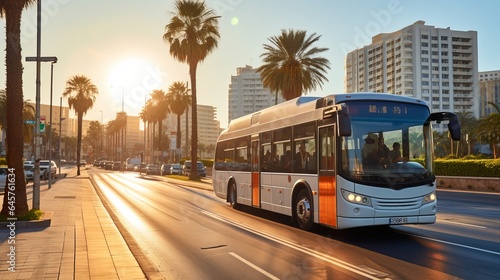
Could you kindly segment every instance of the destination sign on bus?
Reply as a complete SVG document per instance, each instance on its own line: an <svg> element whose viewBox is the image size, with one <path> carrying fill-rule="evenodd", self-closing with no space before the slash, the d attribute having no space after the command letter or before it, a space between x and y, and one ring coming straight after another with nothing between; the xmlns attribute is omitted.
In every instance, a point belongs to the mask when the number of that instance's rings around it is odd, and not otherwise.
<svg viewBox="0 0 500 280"><path fill-rule="evenodd" d="M403 116L410 116L413 118L419 118L420 116L425 117L428 113L428 107L416 104L407 104L387 102L353 102L348 104L351 116L356 117L368 118L376 116L384 117L389 118L400 118Z"/></svg>

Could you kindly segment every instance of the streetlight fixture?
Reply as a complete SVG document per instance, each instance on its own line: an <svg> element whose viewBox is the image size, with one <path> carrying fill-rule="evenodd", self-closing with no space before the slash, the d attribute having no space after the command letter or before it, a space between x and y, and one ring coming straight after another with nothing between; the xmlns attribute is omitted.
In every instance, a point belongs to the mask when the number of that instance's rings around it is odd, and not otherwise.
<svg viewBox="0 0 500 280"><path fill-rule="evenodd" d="M40 168L39 157L41 148L40 133L40 82L39 75L40 77L39 64L41 62L51 62L52 64L57 63L57 57L53 56L47 57L41 57L39 53L39 48L37 48L37 57L26 57L26 62L37 62L36 93L36 100L35 135L36 142L35 149L35 153L34 157L35 161L34 179L33 186L33 209L40 209ZM53 77L52 68L51 66L51 95L50 118L52 118L52 81ZM49 160L49 168L52 168L51 163ZM49 188L51 181L49 178ZM51 136L50 130L48 135Z"/></svg>

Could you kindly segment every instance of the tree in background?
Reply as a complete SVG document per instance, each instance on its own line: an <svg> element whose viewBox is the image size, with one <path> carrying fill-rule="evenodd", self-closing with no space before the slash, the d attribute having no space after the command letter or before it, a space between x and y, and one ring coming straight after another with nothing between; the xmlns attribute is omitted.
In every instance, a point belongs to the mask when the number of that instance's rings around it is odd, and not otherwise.
<svg viewBox="0 0 500 280"><path fill-rule="evenodd" d="M82 127L83 115L85 115L88 110L92 108L95 102L98 91L96 86L92 83L90 79L82 75L75 75L66 82L66 88L63 94L64 97L68 97L68 104L70 108L74 109L77 115L78 128L77 137L77 175L80 175L81 144L82 140Z"/></svg>
<svg viewBox="0 0 500 280"><path fill-rule="evenodd" d="M181 149L181 141L182 137L181 128L181 118L182 114L187 111L191 102L191 97L188 90L186 85L182 82L174 82L169 88L167 94L167 100L170 107L171 112L177 115L176 141L176 149ZM175 160L177 161L180 159L176 158ZM188 143L185 144L188 145Z"/></svg>
<svg viewBox="0 0 500 280"><path fill-rule="evenodd" d="M278 91L287 100L299 97L304 93L315 89L319 86L322 87L323 82L328 80L326 77L326 69L330 69L329 63L328 59L317 55L329 49L327 48L319 48L311 46L321 38L314 33L306 38L306 31L285 30L283 29L280 35L269 38L270 45L264 43L264 48L266 52L262 54L264 64L256 70L261 74L264 87L269 88L271 92L276 93L276 103Z"/></svg>
<svg viewBox="0 0 500 280"><path fill-rule="evenodd" d="M166 94L163 90L152 90L151 97L150 101L152 102L153 109L152 107L153 112L152 113L153 117L159 125L158 128L158 144L157 146L160 152L160 164L163 160L162 158L164 145L163 145L162 141L164 137L163 128L163 121L167 115L170 111L168 102Z"/></svg>
<svg viewBox="0 0 500 280"><path fill-rule="evenodd" d="M487 116L486 116L479 120L477 127L475 131L480 138L485 141L489 144L492 151L495 159L499 157L500 133L500 109L499 105L491 102L487 103L492 106L497 111Z"/></svg>
<svg viewBox="0 0 500 280"><path fill-rule="evenodd" d="M198 64L203 61L209 54L217 48L220 36L219 31L218 20L220 16L215 15L214 11L207 8L206 3L192 0L178 0L175 4L176 11L165 28L166 31L162 38L170 44L170 53L176 60L189 64L189 72L192 88L191 102L192 116L191 159L196 163L197 155L197 101L196 74ZM196 172L190 172L190 179L198 178Z"/></svg>

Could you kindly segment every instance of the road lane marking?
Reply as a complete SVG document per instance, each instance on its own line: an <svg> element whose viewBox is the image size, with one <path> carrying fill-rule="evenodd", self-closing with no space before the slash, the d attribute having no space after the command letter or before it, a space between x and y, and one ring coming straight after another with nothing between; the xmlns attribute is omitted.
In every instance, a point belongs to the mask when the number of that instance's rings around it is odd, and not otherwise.
<svg viewBox="0 0 500 280"><path fill-rule="evenodd" d="M497 252L479 248L461 244L451 242L437 239L432 238L423 236L406 233L404 234L406 234L413 237L420 238L436 242L450 245L464 248L478 251L482 252L496 255L500 256L500 252Z"/></svg>
<svg viewBox="0 0 500 280"><path fill-rule="evenodd" d="M268 277L268 278L276 280L277 280L281 279L277 277L268 272L254 264L247 260L237 254L233 252L229 252L229 254L247 265L261 273Z"/></svg>
<svg viewBox="0 0 500 280"><path fill-rule="evenodd" d="M459 222L455 222L447 220L438 219L439 222L449 223L454 224L466 226L471 227L486 229L487 227L471 224L463 223Z"/></svg>
<svg viewBox="0 0 500 280"><path fill-rule="evenodd" d="M256 230L252 228L235 222L222 216L200 209L202 214L213 218L220 221L231 225L247 231L290 248L301 252L310 256L324 261L333 265L347 270L370 279L379 280L380 278L374 275L372 271L363 268L322 253L306 247L295 243L291 241L284 239ZM391 278L385 277L384 280L388 280Z"/></svg>

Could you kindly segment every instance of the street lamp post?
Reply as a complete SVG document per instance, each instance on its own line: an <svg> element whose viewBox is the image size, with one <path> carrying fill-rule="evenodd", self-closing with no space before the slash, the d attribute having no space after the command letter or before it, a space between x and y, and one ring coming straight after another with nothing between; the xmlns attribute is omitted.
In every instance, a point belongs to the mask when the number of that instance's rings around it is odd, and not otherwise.
<svg viewBox="0 0 500 280"><path fill-rule="evenodd" d="M52 166L52 128L53 124L52 119L52 106L53 86L53 67L56 62L57 64L57 58L55 58L55 60L51 62L51 75L50 96L50 102L49 117L50 121L49 138L49 165L48 172L49 170L48 181L48 188L50 189L51 188L52 174L52 170L51 172Z"/></svg>
<svg viewBox="0 0 500 280"><path fill-rule="evenodd" d="M40 57L40 48L41 47L37 46L37 57L26 57L26 62L36 62L37 66L36 89L36 96L35 137L35 153L34 157L35 161L34 179L33 186L33 209L40 209L40 166L39 157L41 148L40 137L40 73L39 68L40 62L50 62L54 63L57 62L57 57ZM38 24L40 20L40 1L38 1ZM38 29L38 35L37 42L40 38L40 32ZM49 167L51 167L50 163L49 161ZM39 29L39 26L36 27ZM50 179L49 182L50 185Z"/></svg>
<svg viewBox="0 0 500 280"><path fill-rule="evenodd" d="M62 118L62 97L60 97L60 105L59 124L59 132L58 151L58 157L59 177L61 176L61 147L62 129L62 121L66 118Z"/></svg>

